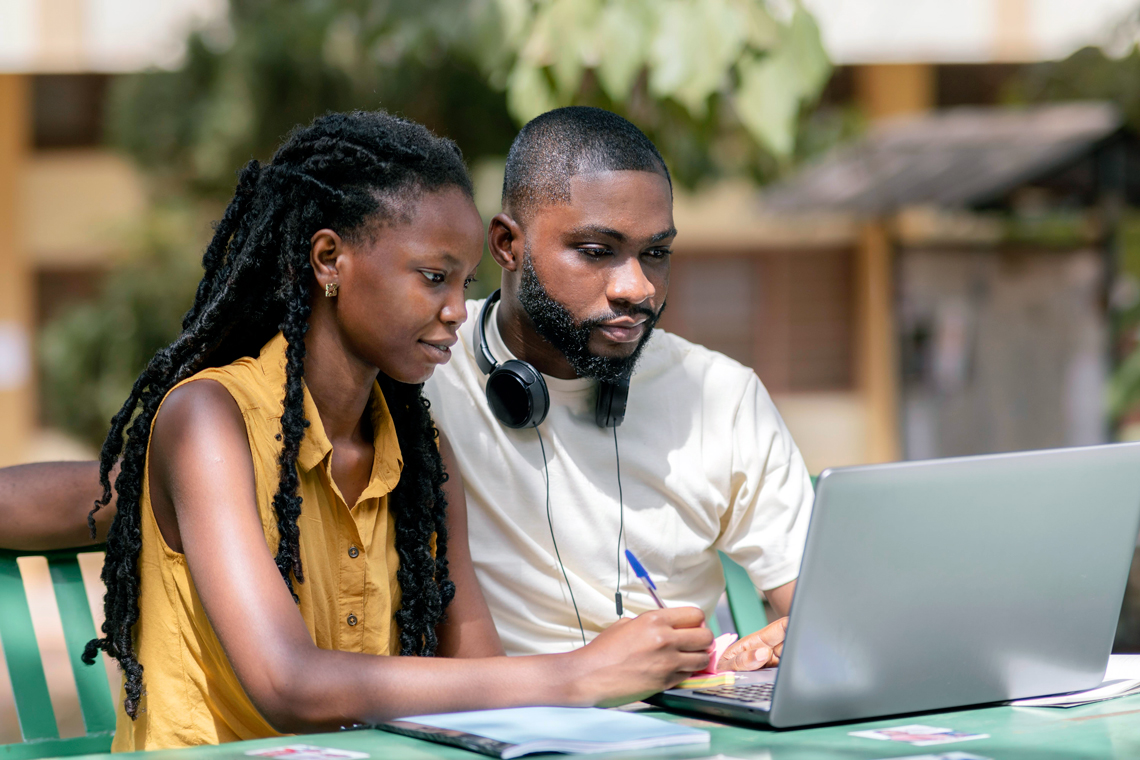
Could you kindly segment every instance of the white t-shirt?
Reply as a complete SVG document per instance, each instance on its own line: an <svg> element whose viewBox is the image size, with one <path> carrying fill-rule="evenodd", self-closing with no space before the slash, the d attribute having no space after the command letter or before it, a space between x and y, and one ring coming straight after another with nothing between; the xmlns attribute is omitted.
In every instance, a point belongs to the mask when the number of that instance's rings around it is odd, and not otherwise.
<svg viewBox="0 0 1140 760"><path fill-rule="evenodd" d="M723 355L657 329L646 346L631 381L626 417L617 429L624 508L623 550L628 547L649 571L666 606L694 605L711 615L725 586L717 550L722 550L745 568L758 588L772 589L797 578L813 499L809 475L799 451L762 384L751 370ZM535 429L508 429L494 418L485 397L485 377L476 364L473 326L484 302L471 302L450 362L437 370L426 388L436 422L451 440L465 484L472 558L479 581L508 654L556 653L582 645L575 613L556 555L547 518L543 456ZM594 419L597 382L587 379L566 380L545 376L552 406L540 428L550 475L550 510L555 538L588 640L617 620L614 596L619 577L627 616L656 608L618 550L620 509L613 429L600 429ZM488 321L488 344L499 363L511 358L491 315Z"/></svg>

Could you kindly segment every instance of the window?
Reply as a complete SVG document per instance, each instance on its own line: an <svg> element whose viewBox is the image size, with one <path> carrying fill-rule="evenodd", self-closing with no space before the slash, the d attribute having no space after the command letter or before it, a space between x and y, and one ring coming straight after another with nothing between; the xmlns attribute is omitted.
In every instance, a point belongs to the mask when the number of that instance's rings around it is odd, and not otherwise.
<svg viewBox="0 0 1140 760"><path fill-rule="evenodd" d="M663 328L725 354L753 368L772 392L845 390L854 387L854 336L853 251L802 251L729 254L683 254L673 256L668 310L662 320Z"/></svg>

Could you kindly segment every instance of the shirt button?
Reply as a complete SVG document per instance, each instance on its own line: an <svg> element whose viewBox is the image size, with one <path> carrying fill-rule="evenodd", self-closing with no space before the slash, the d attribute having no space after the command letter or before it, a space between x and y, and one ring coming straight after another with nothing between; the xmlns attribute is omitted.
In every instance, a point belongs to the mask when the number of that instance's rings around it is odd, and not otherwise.
<svg viewBox="0 0 1140 760"><path fill-rule="evenodd" d="M348 553L349 557L354 559L358 557L359 551L357 547L354 545L349 548Z"/></svg>
<svg viewBox="0 0 1140 760"><path fill-rule="evenodd" d="M349 626L353 626L357 625L358 621L357 617L353 614L349 614L347 618L347 622Z"/></svg>

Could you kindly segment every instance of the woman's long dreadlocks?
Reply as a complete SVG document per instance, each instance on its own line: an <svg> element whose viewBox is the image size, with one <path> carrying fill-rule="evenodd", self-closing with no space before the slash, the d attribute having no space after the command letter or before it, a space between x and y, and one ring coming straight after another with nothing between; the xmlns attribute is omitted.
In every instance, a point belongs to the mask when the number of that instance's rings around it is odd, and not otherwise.
<svg viewBox="0 0 1140 760"><path fill-rule="evenodd" d="M118 660L126 676L124 709L134 719L143 693L143 669L134 652L132 630L139 617L139 580L137 564L142 542L140 506L145 459L152 422L163 398L174 385L204 368L225 365L243 356L255 355L279 329L287 340L279 483L273 502L279 535L276 563L289 589L304 579L297 524L301 509L296 461L307 422L303 413L303 362L314 275L309 260L311 235L326 226L348 237L375 220L392 220L423 193L454 186L471 196L473 189L459 150L451 141L434 136L422 126L378 111L327 115L292 133L267 166L252 160L241 172L236 190L203 257L204 274L178 340L158 352L137 379L125 403L113 419L101 452L100 478L103 490L88 520L94 532L94 513L112 499L109 474L121 454L121 470L115 482L118 511L108 535L102 578L106 586L104 636L87 643L82 659L91 665L99 649ZM446 500L441 487L446 478L435 441L436 434L421 386L402 384L382 375L378 378L395 424L406 467L389 500L395 516L402 605L396 614L402 655L434 655L437 645L436 628L454 594L447 561ZM432 534L437 538L434 559L429 549Z"/></svg>

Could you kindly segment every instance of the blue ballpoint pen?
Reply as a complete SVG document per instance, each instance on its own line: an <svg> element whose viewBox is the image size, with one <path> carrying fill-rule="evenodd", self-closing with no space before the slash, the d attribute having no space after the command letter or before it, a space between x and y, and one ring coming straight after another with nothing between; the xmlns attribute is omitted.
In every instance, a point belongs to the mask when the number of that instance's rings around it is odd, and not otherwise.
<svg viewBox="0 0 1140 760"><path fill-rule="evenodd" d="M655 602L659 608L664 609L665 605L661 601L656 592L656 587L654 583L647 572L631 551L627 549L625 554L631 567Z"/></svg>

